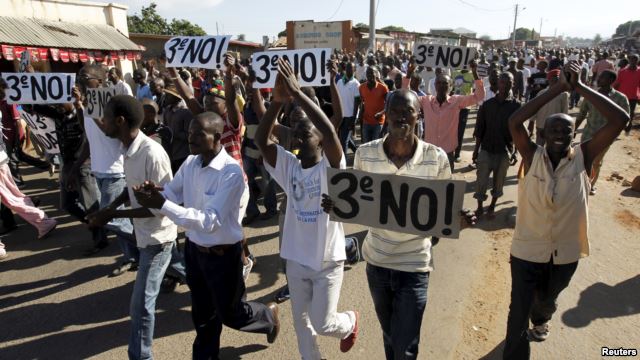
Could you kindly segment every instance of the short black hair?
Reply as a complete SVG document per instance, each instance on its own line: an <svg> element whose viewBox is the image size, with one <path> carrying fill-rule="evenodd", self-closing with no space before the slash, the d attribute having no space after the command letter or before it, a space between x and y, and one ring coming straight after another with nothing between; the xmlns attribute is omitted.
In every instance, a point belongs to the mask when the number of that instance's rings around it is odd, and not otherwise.
<svg viewBox="0 0 640 360"><path fill-rule="evenodd" d="M607 75L613 83L614 82L615 82L617 78L617 75L615 71L608 69L602 71L600 76L605 75Z"/></svg>
<svg viewBox="0 0 640 360"><path fill-rule="evenodd" d="M107 103L106 107L112 111L114 117L123 116L127 122L130 129L139 129L144 119L144 110L142 104L134 97L127 95L116 95Z"/></svg>
<svg viewBox="0 0 640 360"><path fill-rule="evenodd" d="M139 75L144 79L146 80L147 74L146 70L144 68L141 68L134 70L133 74L134 76Z"/></svg>

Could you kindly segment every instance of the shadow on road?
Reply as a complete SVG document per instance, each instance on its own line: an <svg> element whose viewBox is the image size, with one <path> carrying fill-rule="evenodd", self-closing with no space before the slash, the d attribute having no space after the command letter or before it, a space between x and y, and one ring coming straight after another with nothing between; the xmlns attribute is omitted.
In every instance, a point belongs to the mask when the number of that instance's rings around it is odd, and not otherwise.
<svg viewBox="0 0 640 360"><path fill-rule="evenodd" d="M630 197L640 198L640 192L634 191L633 189L629 188L628 188L621 192L622 197L623 196Z"/></svg>
<svg viewBox="0 0 640 360"><path fill-rule="evenodd" d="M502 359L503 352L504 348L504 341L503 341L499 344L487 354L481 357L479 360L497 360Z"/></svg>
<svg viewBox="0 0 640 360"><path fill-rule="evenodd" d="M614 318L624 316L628 316L640 313L640 297L637 296L640 292L640 274L634 277L619 283L613 286L600 282L594 284L581 292L579 301L575 307L564 312L562 316L562 321L568 326L575 328L580 328L588 326L592 321L601 318Z"/></svg>
<svg viewBox="0 0 640 360"><path fill-rule="evenodd" d="M132 283L118 287L106 290L59 303L49 303L29 305L17 308L0 313L0 323L13 325L3 327L7 332L1 336L0 342L4 342L46 335L46 336L3 348L2 358L13 359L47 358L46 354L56 354L52 358L65 359L82 359L94 356L117 347L127 345L129 333L129 301L132 290ZM155 339L193 330L189 311L183 309L190 305L189 293L175 293L167 295L161 294L158 299L157 306ZM70 327L97 324L106 322L114 322L80 330L69 330Z"/></svg>

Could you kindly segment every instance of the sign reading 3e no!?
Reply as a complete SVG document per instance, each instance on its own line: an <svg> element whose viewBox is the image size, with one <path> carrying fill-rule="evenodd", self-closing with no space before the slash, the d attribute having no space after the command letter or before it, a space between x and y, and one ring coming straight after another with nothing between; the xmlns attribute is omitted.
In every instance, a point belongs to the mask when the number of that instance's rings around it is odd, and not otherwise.
<svg viewBox="0 0 640 360"><path fill-rule="evenodd" d="M331 215L332 220L363 225L415 235L458 238L460 230L459 214L462 206L466 182L459 180L430 180L394 175L375 174L356 170L344 170L328 168L328 186L329 194L335 205Z"/></svg>

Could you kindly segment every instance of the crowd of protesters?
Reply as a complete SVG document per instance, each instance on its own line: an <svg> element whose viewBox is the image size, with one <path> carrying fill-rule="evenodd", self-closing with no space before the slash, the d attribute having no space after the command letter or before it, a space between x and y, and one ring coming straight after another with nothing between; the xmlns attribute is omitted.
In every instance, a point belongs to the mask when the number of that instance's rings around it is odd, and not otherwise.
<svg viewBox="0 0 640 360"><path fill-rule="evenodd" d="M359 337L359 310L337 311L344 266L365 259L368 284L381 328L386 359L417 359L429 277L433 267L431 249L438 239L371 227L362 245L354 237L346 237L341 223L329 220L334 201L327 195L327 167L345 169L352 152L354 170L430 179L449 179L460 160L469 111L478 111L473 136L472 166L478 170L475 185L476 210L460 215L470 225L494 213L510 166L520 164L517 219L511 252L512 286L504 359L528 359L530 341L545 341L560 292L567 287L581 257L589 255L587 203L589 194L596 195L596 183L605 153L621 131L631 132L640 90L638 55L619 50L589 49L488 49L462 69L418 67L410 53L358 52L336 51L326 65L332 80L328 87L301 87L289 63L280 60L274 89L254 89L250 60L225 55L225 70L166 68L162 62L148 62L133 72L134 87L124 82L121 70L89 63L78 72L74 103L54 105L22 105L22 110L54 119L61 154L45 159L60 171L60 207L86 225L87 257L109 247L108 234L114 234L123 257L110 276L137 270L131 301L131 325L128 354L131 359L152 359L155 301L161 291L170 292L186 282L191 294L191 310L196 336L193 346L193 359L217 359L223 325L242 331L265 334L269 343L275 342L280 330L278 303L290 299L298 347L302 359L321 359L317 335L338 338L341 352L349 351ZM36 228L38 239L49 235L58 224L38 208L39 200L23 195L18 163L26 137L17 107L5 101L6 84L0 79L0 105L3 135L0 139L0 187L3 234L15 230L14 212ZM245 282L257 261L247 245L243 225L279 216L280 253L288 283L268 305L246 300ZM102 120L85 116L86 89L113 86L117 94L106 106ZM586 120L580 143L575 140L577 128ZM580 109L576 120L567 114L573 107ZM286 195L279 205L276 196L281 190ZM8 255L0 241L0 259ZM490 187L491 203L483 207Z"/></svg>

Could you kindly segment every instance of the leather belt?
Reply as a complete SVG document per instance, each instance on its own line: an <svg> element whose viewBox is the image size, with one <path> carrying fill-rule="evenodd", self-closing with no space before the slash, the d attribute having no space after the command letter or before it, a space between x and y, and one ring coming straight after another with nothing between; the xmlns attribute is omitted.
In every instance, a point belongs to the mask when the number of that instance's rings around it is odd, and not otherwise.
<svg viewBox="0 0 640 360"><path fill-rule="evenodd" d="M231 244L217 245L209 247L206 247L193 243L199 251L203 253L216 255L219 256L223 256L227 250L231 249L235 244Z"/></svg>

